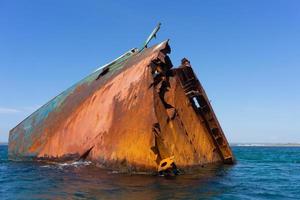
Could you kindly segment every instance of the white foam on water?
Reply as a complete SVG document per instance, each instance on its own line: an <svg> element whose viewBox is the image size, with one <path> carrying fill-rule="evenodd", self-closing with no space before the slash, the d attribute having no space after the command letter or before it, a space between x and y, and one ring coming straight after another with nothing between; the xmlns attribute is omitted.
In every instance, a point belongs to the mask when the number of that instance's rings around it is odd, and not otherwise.
<svg viewBox="0 0 300 200"><path fill-rule="evenodd" d="M52 165L44 165L40 167L49 168L55 167L54 168L58 167L59 169L63 169L65 167L74 167L78 168L76 167L87 166L89 165L93 162L89 161L76 161L72 162L59 163L55 163Z"/></svg>
<svg viewBox="0 0 300 200"><path fill-rule="evenodd" d="M73 166L77 167L82 166L87 166L91 164L91 161L75 161L73 162L69 163L71 162L63 163L58 163L58 166L63 166L61 167L68 166Z"/></svg>

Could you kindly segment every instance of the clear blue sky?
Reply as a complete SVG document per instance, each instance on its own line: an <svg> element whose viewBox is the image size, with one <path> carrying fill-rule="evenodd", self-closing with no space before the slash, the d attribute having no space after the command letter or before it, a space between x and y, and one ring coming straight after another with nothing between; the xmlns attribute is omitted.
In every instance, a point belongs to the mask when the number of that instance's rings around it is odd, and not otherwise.
<svg viewBox="0 0 300 200"><path fill-rule="evenodd" d="M229 142L300 142L300 1L294 0L242 0L174 1L165 2L161 1L98 1L28 1L0 0L0 141L8 141L8 131L38 107L92 71L97 67L110 61L132 47L139 47L157 23L162 21L162 28L155 43L169 38L172 51L171 56L174 66L178 65L182 57L189 58L207 92Z"/></svg>

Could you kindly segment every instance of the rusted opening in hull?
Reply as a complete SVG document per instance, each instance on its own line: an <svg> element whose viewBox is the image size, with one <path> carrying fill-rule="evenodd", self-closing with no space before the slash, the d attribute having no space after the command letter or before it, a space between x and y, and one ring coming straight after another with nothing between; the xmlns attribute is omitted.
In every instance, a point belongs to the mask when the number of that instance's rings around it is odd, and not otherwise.
<svg viewBox="0 0 300 200"><path fill-rule="evenodd" d="M107 67L103 69L96 79L97 80L101 78L103 76L108 73L110 69L108 68L110 67Z"/></svg>
<svg viewBox="0 0 300 200"><path fill-rule="evenodd" d="M93 145L91 148L90 148L80 156L79 160L82 161L86 160L89 155L91 151L94 147Z"/></svg>

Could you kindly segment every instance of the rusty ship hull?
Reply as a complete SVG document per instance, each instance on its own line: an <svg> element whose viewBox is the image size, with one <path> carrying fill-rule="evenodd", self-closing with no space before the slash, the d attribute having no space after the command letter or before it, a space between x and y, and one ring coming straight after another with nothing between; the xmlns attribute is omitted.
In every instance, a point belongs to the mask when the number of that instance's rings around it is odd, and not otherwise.
<svg viewBox="0 0 300 200"><path fill-rule="evenodd" d="M35 112L10 131L9 142L9 158L13 160L50 160L61 161L84 158L98 164L100 166L112 169L143 171L155 171L160 168L161 160L172 158L178 168L183 168L195 167L211 163L225 163L230 164L234 162L234 157L225 136L202 86L194 73L189 61L184 60L179 67L174 68L168 55L171 51L167 40L157 45L138 51L133 49L103 68L96 71L50 101Z"/></svg>

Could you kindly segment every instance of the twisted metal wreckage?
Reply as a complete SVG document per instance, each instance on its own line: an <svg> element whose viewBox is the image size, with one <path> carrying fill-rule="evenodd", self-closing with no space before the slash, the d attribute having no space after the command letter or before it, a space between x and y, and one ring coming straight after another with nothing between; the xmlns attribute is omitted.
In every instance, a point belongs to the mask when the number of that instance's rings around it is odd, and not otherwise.
<svg viewBox="0 0 300 200"><path fill-rule="evenodd" d="M162 174L178 174L178 168L182 169L200 166L210 163L219 163L232 164L234 160L232 152L205 92L194 72L188 60L183 58L180 67L174 68L168 55L171 51L168 40L147 49L148 44L160 28L160 23L154 30L146 41L141 49L132 49L110 63L98 69L82 80L51 100L32 114L10 131L9 142L9 158L13 160L32 160L61 161L82 159L92 161L103 167L125 171L157 171Z"/></svg>

